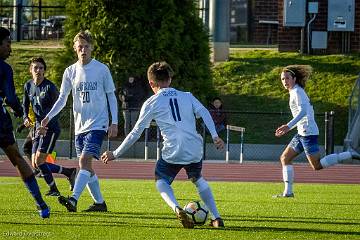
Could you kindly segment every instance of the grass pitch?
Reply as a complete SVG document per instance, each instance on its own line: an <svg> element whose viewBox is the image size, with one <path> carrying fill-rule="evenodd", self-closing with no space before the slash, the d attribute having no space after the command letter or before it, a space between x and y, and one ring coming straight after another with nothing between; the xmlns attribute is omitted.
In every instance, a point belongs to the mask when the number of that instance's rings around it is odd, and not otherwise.
<svg viewBox="0 0 360 240"><path fill-rule="evenodd" d="M206 226L200 226L193 229L184 229L170 209L163 201L155 188L154 182L146 180L113 180L101 179L101 186L109 209L109 213L86 213L81 211L93 202L86 189L80 199L77 213L68 213L65 208L58 203L56 197L46 197L46 201L52 207L51 219L42 220L37 214L33 201L19 178L3 177L0 180L0 194L1 198L0 211L0 239L197 239L308 239L360 239L360 186L356 185L295 184L295 199L271 199L272 194L280 193L282 189L282 184L268 183L210 182L214 194L220 211L225 221L226 229L216 229ZM173 185L175 193L181 205L185 205L188 201L199 199L195 188L190 182L182 181L175 181ZM65 195L69 194L67 181L63 178L56 178L60 190ZM48 189L43 179L38 179L43 193Z"/></svg>

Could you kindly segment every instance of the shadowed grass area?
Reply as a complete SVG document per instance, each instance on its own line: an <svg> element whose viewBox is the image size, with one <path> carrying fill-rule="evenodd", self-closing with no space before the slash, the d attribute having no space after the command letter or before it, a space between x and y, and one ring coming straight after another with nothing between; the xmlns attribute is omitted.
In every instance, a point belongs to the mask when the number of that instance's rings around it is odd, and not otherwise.
<svg viewBox="0 0 360 240"><path fill-rule="evenodd" d="M198 226L191 230L183 228L170 209L163 201L156 189L153 181L141 180L101 180L102 191L110 212L104 213L86 213L81 211L93 202L86 189L80 199L77 213L68 213L65 208L57 203L57 198L47 196L46 200L51 207L52 214L50 219L42 220L37 215L34 204L19 178L2 177L0 181L0 193L2 197L0 224L0 234L5 239L11 236L16 239L25 236L29 238L74 239L201 239L350 239L360 239L360 205L360 187L356 185L295 184L295 199L273 199L270 195L281 192L283 184L267 183L210 182L220 212L225 221L226 229L214 229L208 226ZM175 193L181 205L185 205L188 201L199 199L193 185L186 181L175 181L173 185ZM56 180L63 195L69 194L67 181L61 177ZM43 179L38 179L43 193L48 189Z"/></svg>

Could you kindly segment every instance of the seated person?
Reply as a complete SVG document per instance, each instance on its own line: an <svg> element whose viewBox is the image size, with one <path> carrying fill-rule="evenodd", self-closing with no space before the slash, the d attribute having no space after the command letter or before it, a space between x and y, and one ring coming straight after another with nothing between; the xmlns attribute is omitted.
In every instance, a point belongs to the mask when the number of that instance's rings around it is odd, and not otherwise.
<svg viewBox="0 0 360 240"><path fill-rule="evenodd" d="M216 98L213 98L212 102L209 107L209 111L211 115L215 125L216 130L218 134L224 130L226 129L226 121L227 117L225 112L223 108L222 100L218 97L214 97Z"/></svg>

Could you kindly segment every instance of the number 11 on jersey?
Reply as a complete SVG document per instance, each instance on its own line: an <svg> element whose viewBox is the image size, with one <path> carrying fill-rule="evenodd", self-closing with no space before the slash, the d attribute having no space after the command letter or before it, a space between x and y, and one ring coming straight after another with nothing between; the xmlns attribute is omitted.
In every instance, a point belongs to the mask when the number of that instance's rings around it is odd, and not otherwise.
<svg viewBox="0 0 360 240"><path fill-rule="evenodd" d="M181 119L178 103L176 98L170 98L169 102L172 114L174 121L181 121Z"/></svg>

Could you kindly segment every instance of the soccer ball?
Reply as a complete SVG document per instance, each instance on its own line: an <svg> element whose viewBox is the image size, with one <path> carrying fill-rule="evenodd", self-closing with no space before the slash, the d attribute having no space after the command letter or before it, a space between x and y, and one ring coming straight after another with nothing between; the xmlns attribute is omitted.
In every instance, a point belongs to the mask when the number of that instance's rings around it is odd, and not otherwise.
<svg viewBox="0 0 360 240"><path fill-rule="evenodd" d="M209 211L205 205L200 201L190 201L189 203L184 206L184 209L187 213L192 219L195 225L204 225L207 220L209 215Z"/></svg>

